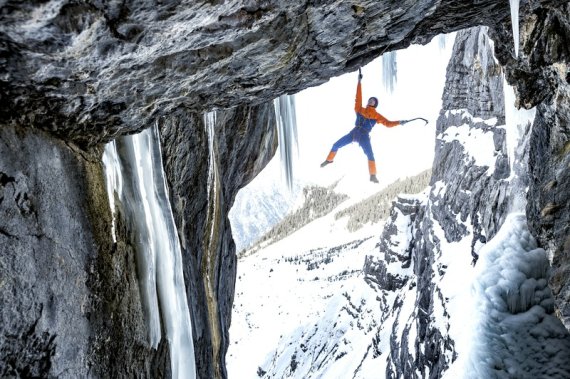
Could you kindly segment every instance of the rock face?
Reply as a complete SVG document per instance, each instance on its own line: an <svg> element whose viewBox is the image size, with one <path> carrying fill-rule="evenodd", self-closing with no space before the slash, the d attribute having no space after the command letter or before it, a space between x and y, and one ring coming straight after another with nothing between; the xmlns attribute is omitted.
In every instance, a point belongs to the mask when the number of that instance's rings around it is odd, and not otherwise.
<svg viewBox="0 0 570 379"><path fill-rule="evenodd" d="M217 112L210 118L213 134L208 134L208 118L182 111L160 124L165 170L170 189L174 215L182 244L185 280L192 317L197 369L199 378L226 377L225 366L225 355L229 342L228 334L234 293L236 269L235 245L232 239L230 223L227 215L239 188L246 186L269 161L275 152L277 145L273 102L257 106L235 108L231 111Z"/></svg>
<svg viewBox="0 0 570 379"><path fill-rule="evenodd" d="M90 350L89 343L90 331L89 314L93 311L89 285L90 277L86 268L93 266L96 255L96 236L88 210L84 205L92 194L87 193L89 172L96 165L86 160L63 143L48 137L43 133L27 133L23 136L13 128L0 128L2 143L0 147L0 266L2 270L0 300L2 305L0 313L0 350L2 354L0 373L1 377L34 376L38 377L50 373L54 376L65 376L67 372L74 372L78 375L87 375Z"/></svg>
<svg viewBox="0 0 570 379"><path fill-rule="evenodd" d="M50 131L62 138L89 145L145 128L161 116L169 116L181 106L200 113L211 109L263 103L285 93L292 93L325 82L330 78L352 70L385 52L428 41L437 34L475 25L500 23L509 15L508 3L489 0L472 2L410 1L389 3L370 0L354 3L339 1L306 2L302 1L254 1L250 0L175 2L160 4L147 1L131 1L115 3L92 1L81 4L65 0L56 0L43 3L8 2L3 6L0 24L0 84L3 106L0 112L0 124L26 125Z"/></svg>
<svg viewBox="0 0 570 379"><path fill-rule="evenodd" d="M153 352L148 346L138 290L133 251L122 238L113 246L110 231L111 220L99 154L86 153L51 137L44 132L5 127L0 129L0 254L0 305L0 377L58 377L67 378L100 376L160 375L168 360L163 346ZM134 365L123 365L127 360Z"/></svg>
<svg viewBox="0 0 570 379"><path fill-rule="evenodd" d="M454 338L449 329L450 317L446 290L442 284L450 274L442 252L452 254L454 249L449 247L456 244L456 254L464 254L459 258L469 270L470 262L476 262L478 248L496 234L510 209L512 181L508 179L511 171L507 149L502 70L493 56L492 44L488 37L486 28L476 28L457 33L451 60L448 66L441 113L437 123L435 156L430 191L423 196L407 198L399 197L394 204L390 218L386 225L379 245L380 257L368 257L365 267L367 281L383 291L391 291L397 294L389 312L398 314L390 339L391 352L386 372L388 378L440 377L457 357ZM415 303L412 310L406 305L411 291L415 292Z"/></svg>
<svg viewBox="0 0 570 379"><path fill-rule="evenodd" d="M449 242L458 241L468 234L466 223L473 227L473 247L480 238L482 242L493 237L506 216L510 183L507 179L511 173L508 156L505 123L505 105L502 69L494 58L492 44L484 27L468 33L458 33L451 59L447 69L442 108L437 124L436 137L436 147L431 184L433 188L430 199L439 206L432 208L433 216L441 225ZM461 173L462 179L458 180L457 173ZM472 255L476 260L476 252L472 250Z"/></svg>
<svg viewBox="0 0 570 379"><path fill-rule="evenodd" d="M519 98L519 105L526 108L536 106L536 118L532 130L529 155L529 185L527 215L530 229L550 255L553 270L550 282L556 301L559 315L566 327L570 329L570 215L568 208L570 201L570 112L570 47L567 41L570 37L570 4L567 3L549 12L539 12L526 18L523 27L524 32L521 58L516 62L502 49L498 47L500 62L508 67L509 81L516 84ZM496 38L503 41L506 36L506 32L498 28Z"/></svg>
<svg viewBox="0 0 570 379"><path fill-rule="evenodd" d="M235 277L235 252L226 215L238 190L257 174L276 150L271 100L282 93L292 93L350 71L388 51L429 40L434 35L480 24L490 25L497 55L524 106L538 106L530 142L529 226L551 255L555 271L551 282L562 318L569 324L568 155L569 84L568 69L569 10L567 1L545 1L522 4L521 57L514 59L507 1L424 2L330 1L313 2L239 1L167 2L80 3L62 0L39 3L4 1L0 26L0 247L0 376L169 377L168 349L163 342L155 352L147 346L132 247L126 222L119 221L117 243L111 241L111 220L101 168L101 143L159 122L165 167L184 257L186 285L193 323L199 377L225 377L224 355L226 351ZM472 232L473 253L478 242L493 235L504 214L506 197L500 183L507 174L501 130L477 119L502 121L489 97L500 83L486 84L477 78L498 70L473 40L464 40L465 61L452 76L470 75L470 86L452 85L454 103L443 113L438 131L443 150L430 199L447 204L435 214L449 241ZM453 350L446 336L438 335L427 315L419 318L417 342L395 346L390 376L411 372L409 345L423 346L422 363L434 376L443 371ZM467 165L455 156L450 128L466 121L476 134L493 134L492 151L496 153L492 176L484 165ZM418 276L419 309L429 310L439 300L430 275L443 275L433 270L428 252L437 250L437 239L422 240L418 234L413 272ZM437 182L455 177L466 172L466 182L456 181L455 196L437 191ZM203 112L220 108L210 135ZM428 237L430 225L422 225L421 234Z"/></svg>

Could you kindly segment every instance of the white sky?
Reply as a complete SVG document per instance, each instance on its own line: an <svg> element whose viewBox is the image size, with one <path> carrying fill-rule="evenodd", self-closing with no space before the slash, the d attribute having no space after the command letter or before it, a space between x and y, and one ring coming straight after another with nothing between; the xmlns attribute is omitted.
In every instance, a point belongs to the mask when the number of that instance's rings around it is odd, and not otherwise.
<svg viewBox="0 0 570 379"><path fill-rule="evenodd" d="M378 123L370 134L376 161L380 186L369 182L367 159L358 143L353 143L339 150L334 164L321 169L320 164L326 157L333 143L352 129L355 121L354 103L357 80L357 71L334 78L321 86L307 89L295 95L299 141L299 157L294 166L295 177L300 180L322 185L327 185L343 178L337 189L350 194L356 191L371 194L400 177L410 176L431 167L434 155L435 129L436 121L439 114L447 64L451 53L453 39L448 36L445 49L441 51L437 36L426 46L415 45L397 52L397 83L393 94L386 93L382 81L382 59L378 58L363 68L363 102L375 95L379 100L378 112L390 120L409 119L422 116L430 121L426 127L421 120L389 129Z"/></svg>
<svg viewBox="0 0 570 379"><path fill-rule="evenodd" d="M375 155L380 184L370 183L366 157L357 142L340 149L334 163L322 169L319 164L324 161L333 143L353 129L355 120L354 103L357 80L357 72L334 78L321 86L307 89L295 95L299 149L299 156L293 162L295 184L293 193L288 192L281 169L279 152L266 168L245 188L241 190L236 199L237 209L247 209L268 198L275 208L285 212L298 201L302 201L302 188L307 184L326 186L339 181L334 191L348 194L353 202L366 198L399 178L414 175L432 166L434 156L435 126L440 111L446 69L451 53L454 35L447 36L446 49L439 49L439 36L426 46L413 46L397 52L398 78L393 94L386 94L382 80L382 58L378 59L363 68L363 100L375 95L379 100L378 111L390 120L397 120L421 117L429 120L427 127L421 120L392 128L387 128L379 124L374 127L371 134L372 145ZM260 230L266 230L258 215L254 215L256 228ZM243 243L260 236L246 237L237 235L233 238L241 238Z"/></svg>

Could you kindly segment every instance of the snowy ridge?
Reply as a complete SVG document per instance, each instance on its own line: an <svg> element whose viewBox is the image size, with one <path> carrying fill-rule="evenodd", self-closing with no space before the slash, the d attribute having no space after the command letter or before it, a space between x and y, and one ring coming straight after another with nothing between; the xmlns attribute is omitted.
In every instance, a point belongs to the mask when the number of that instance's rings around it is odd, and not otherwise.
<svg viewBox="0 0 570 379"><path fill-rule="evenodd" d="M472 116L467 109L458 109L456 110L448 110L444 113L446 118L456 120L461 120L463 123L459 125L450 125L443 131L436 136L436 139L445 143L452 143L456 140L466 152L464 165L468 166L473 164L482 167L488 167L486 174L490 176L494 174L498 156L500 155L500 151L497 151L494 140L495 136L495 132L491 128L498 126L498 119L494 117L487 119Z"/></svg>
<svg viewBox="0 0 570 379"><path fill-rule="evenodd" d="M315 220L290 236L267 247L260 252L242 257L239 263L232 327L230 331L232 342L227 356L229 373L244 378L374 378L385 369L393 335L392 324L398 324L400 329L407 326L398 323L400 315L405 314L414 307L414 297L405 295L410 289L403 284L411 281L412 268L404 268L401 261L392 258L388 265L389 275L375 273L375 264L382 260L378 251L378 237L383 224L369 224L352 234L345 229L343 220L335 220L334 211L325 216ZM400 230L399 235L412 240L410 230L413 217L397 212L390 223ZM332 228L336 235L327 242L314 237ZM426 202L426 193L406 197L410 203ZM393 288L384 281L387 276L395 279ZM401 243L397 254L404 256L405 244ZM238 352L249 351L247 358ZM267 328L268 323L279 327ZM392 241L397 245L397 237ZM403 307L393 306L402 303Z"/></svg>
<svg viewBox="0 0 570 379"><path fill-rule="evenodd" d="M237 294L230 333L233 341L228 352L228 371L242 378L271 378L352 377L352 373L360 372L359 377L366 377L363 360L373 358L373 342L380 318L378 297L374 289L363 285L362 263L366 253L374 250L375 242L369 235L340 245L302 250L293 247L301 237L293 235L265 249L262 256L258 254L241 258L236 289ZM305 227L307 234L315 235L316 231L327 227L332 220L330 216L316 221ZM267 328L268 323L280 327ZM248 350L247 357L239 353Z"/></svg>
<svg viewBox="0 0 570 379"><path fill-rule="evenodd" d="M229 217L232 227L232 233L238 252L250 247L291 211L296 204L296 199L302 190L299 183L294 183L292 191L288 190L280 181L276 181L273 174L281 163L277 155L270 162L266 168L246 187L240 190L229 213Z"/></svg>

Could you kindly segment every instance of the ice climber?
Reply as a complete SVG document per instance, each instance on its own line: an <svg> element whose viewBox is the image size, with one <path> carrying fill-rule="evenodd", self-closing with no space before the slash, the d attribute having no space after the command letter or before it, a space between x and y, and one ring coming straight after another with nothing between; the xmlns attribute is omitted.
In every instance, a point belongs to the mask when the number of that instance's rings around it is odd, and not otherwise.
<svg viewBox="0 0 570 379"><path fill-rule="evenodd" d="M375 97L369 97L366 108L362 106L362 92L361 83L362 75L359 68L358 81L356 93L355 106L356 118L355 127L347 134L334 143L326 159L321 165L322 168L333 162L335 155L339 149L353 142L358 142L368 159L368 165L371 182L378 183L375 160L371 145L369 134L376 123L380 123L388 127L393 127L398 125L402 125L410 121L409 120L391 121L387 119L376 111L378 104L378 99Z"/></svg>

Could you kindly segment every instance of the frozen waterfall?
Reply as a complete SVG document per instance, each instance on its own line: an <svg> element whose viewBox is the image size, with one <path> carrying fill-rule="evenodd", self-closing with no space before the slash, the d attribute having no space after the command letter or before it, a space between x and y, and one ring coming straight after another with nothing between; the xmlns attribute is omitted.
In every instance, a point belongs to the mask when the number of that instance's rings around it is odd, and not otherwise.
<svg viewBox="0 0 570 379"><path fill-rule="evenodd" d="M463 372L464 378L510 377L514 378L533 377L539 378L570 377L570 369L567 363L570 359L570 339L567 331L561 322L554 314L554 300L547 284L549 262L545 251L537 246L536 242L528 230L524 213L516 213L509 216L496 236L485 246L481 249L472 295L475 303L469 317L475 320L474 330L478 331L469 342L470 351Z"/></svg>
<svg viewBox="0 0 570 379"><path fill-rule="evenodd" d="M106 145L103 159L107 180L111 209L114 213L117 205L115 199L120 200L123 213L136 246L136 261L144 312L149 332L149 343L154 348L158 347L161 337L161 319L164 324L164 328L170 349L172 378L195 378L195 366L191 322L183 278L181 249L173 217L163 170L158 130L156 125L134 136L124 136ZM113 224L113 239L116 240L115 229Z"/></svg>
<svg viewBox="0 0 570 379"><path fill-rule="evenodd" d="M279 149L282 165L282 170L288 189L291 191L293 187L293 173L294 159L298 152L298 137L297 128L294 96L283 95L278 98L274 99L274 106L278 133Z"/></svg>

